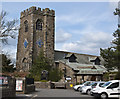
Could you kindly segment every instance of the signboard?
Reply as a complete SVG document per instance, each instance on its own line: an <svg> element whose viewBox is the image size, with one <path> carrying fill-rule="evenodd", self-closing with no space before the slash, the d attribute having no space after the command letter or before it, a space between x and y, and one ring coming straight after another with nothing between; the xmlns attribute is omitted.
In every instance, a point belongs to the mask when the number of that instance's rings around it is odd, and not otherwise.
<svg viewBox="0 0 120 99"><path fill-rule="evenodd" d="M23 81L21 80L16 80L16 91L22 91L23 89Z"/></svg>
<svg viewBox="0 0 120 99"><path fill-rule="evenodd" d="M67 80L71 81L71 77L67 76L69 77L66 77L66 81Z"/></svg>

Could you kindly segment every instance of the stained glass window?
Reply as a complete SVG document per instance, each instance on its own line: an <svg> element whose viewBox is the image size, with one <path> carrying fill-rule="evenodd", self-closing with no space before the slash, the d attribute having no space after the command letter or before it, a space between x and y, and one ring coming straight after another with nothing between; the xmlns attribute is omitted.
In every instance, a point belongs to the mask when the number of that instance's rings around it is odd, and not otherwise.
<svg viewBox="0 0 120 99"><path fill-rule="evenodd" d="M44 43L40 40L39 40L36 42L39 48L41 48L43 44Z"/></svg>
<svg viewBox="0 0 120 99"><path fill-rule="evenodd" d="M27 48L28 43L26 39L24 42L24 47Z"/></svg>

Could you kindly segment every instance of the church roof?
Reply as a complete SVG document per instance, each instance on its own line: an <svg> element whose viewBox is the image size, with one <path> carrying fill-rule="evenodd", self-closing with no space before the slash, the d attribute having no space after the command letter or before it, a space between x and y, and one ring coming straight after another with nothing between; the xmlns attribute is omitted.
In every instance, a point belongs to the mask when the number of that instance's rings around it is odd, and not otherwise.
<svg viewBox="0 0 120 99"><path fill-rule="evenodd" d="M69 57L73 54L77 57L76 61L81 64L92 64L94 63L89 61L91 60L95 60L97 57L102 61L100 62L103 66L104 61L102 57L100 56L91 55L87 54L82 54L70 52L60 51L56 51L55 49L55 61L57 61L65 59L65 57Z"/></svg>
<svg viewBox="0 0 120 99"><path fill-rule="evenodd" d="M76 74L104 74L102 73L106 72L106 68L103 66L103 62L104 62L102 58L103 57L98 56L85 54L81 54L69 52L59 51L55 51L55 62L61 62L65 64L66 66L70 67L73 71L77 71ZM66 59L72 55L74 54L76 58L76 62L69 62L69 59ZM93 60L97 59L98 58L99 58L101 63L101 65L94 65L93 62L90 61Z"/></svg>
<svg viewBox="0 0 120 99"><path fill-rule="evenodd" d="M72 70L77 71L78 71L77 74L104 74L102 73L106 72L106 68L102 65L99 65L87 64L74 63L68 62L70 61L63 59L65 60L60 60L60 62L64 63L66 65L72 69Z"/></svg>

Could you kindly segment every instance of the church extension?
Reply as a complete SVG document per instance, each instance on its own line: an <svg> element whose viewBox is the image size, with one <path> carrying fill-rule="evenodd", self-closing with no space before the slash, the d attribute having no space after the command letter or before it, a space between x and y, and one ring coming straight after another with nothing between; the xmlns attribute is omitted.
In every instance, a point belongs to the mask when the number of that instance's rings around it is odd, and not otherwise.
<svg viewBox="0 0 120 99"><path fill-rule="evenodd" d="M69 52L59 51L54 50L54 44L55 24L55 11L48 8L43 9L34 7L32 7L28 9L21 12L20 21L20 26L18 39L17 50L16 67L18 71L23 71L28 72L31 67L33 62L36 57L41 51L43 52L45 57L49 58L53 64L60 69L65 73L62 78L61 81L65 81L66 78L71 78L68 80L71 80L73 82L79 82L87 80L102 80L103 75L106 71L105 67L103 65L103 59L99 56L98 56L83 54Z"/></svg>

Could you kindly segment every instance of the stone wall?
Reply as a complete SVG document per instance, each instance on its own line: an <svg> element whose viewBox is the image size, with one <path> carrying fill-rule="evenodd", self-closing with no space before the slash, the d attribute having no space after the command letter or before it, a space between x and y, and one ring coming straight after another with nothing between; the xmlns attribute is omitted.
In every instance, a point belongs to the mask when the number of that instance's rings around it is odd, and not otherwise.
<svg viewBox="0 0 120 99"><path fill-rule="evenodd" d="M36 82L34 83L36 88L51 88L50 85L52 84L49 82Z"/></svg>
<svg viewBox="0 0 120 99"><path fill-rule="evenodd" d="M35 82L35 87L37 88L41 88L45 89L43 88L54 89L60 88L69 89L73 89L73 87L75 84L74 83L66 82L68 83L62 82ZM72 84L73 86L70 85Z"/></svg>
<svg viewBox="0 0 120 99"><path fill-rule="evenodd" d="M59 69L63 71L64 73L63 69L66 68L66 76L70 76L72 78L71 81L71 82L76 83L76 79L74 75L74 71L68 66L65 64L61 62L59 64ZM64 74L61 81L65 82L63 81L65 81Z"/></svg>
<svg viewBox="0 0 120 99"><path fill-rule="evenodd" d="M25 90L25 94L26 93L34 92L35 90L35 85L33 84L29 85L27 85Z"/></svg>
<svg viewBox="0 0 120 99"><path fill-rule="evenodd" d="M90 80L94 81L98 81L102 80L102 75L92 75L90 74L86 75L82 75L78 74L80 75L77 74L76 76L76 72L71 69L73 68L71 68L64 63L60 62L59 65L59 69L63 71L63 73L64 73L63 69L66 68L66 76L70 76L72 78L70 82L75 83L73 84L82 83L85 81L92 81ZM63 82L65 82L65 79L64 74L61 80ZM84 81L83 79L84 77Z"/></svg>

